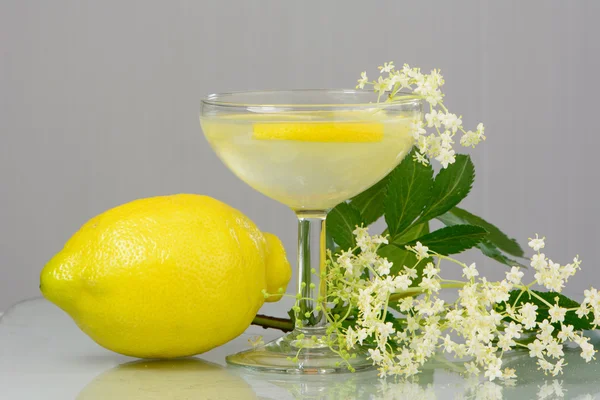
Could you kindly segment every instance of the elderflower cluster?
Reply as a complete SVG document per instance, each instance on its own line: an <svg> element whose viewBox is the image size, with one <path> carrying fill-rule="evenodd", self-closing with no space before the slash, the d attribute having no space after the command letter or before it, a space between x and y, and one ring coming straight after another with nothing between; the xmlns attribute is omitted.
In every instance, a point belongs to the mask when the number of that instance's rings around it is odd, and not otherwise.
<svg viewBox="0 0 600 400"><path fill-rule="evenodd" d="M474 147L486 138L484 134L484 125L480 122L474 131L464 129L462 120L462 116L450 113L443 103L443 94L440 89L445 82L439 70L434 69L428 74L423 74L419 68L412 68L405 63L401 69L396 70L393 61L379 67L380 75L377 80L369 81L366 72L361 72L361 77L358 81L357 88L363 89L366 85L371 85L378 94L378 100L387 92L387 101L393 101L396 95L402 91L410 91L422 97L429 105L429 111L425 115L425 122L421 119L413 121L412 132L418 150L415 155L416 160L427 165L429 158L434 158L439 161L444 168L455 162L455 153L453 146L458 131L462 134L459 140L460 144L465 147ZM426 128L431 129L429 134Z"/></svg>
<svg viewBox="0 0 600 400"><path fill-rule="evenodd" d="M549 261L538 251L545 246L544 240L536 236L528 245L538 252L530 260L536 272L534 281L527 285L521 282L524 274L517 266L506 273L506 278L498 282L491 282L480 276L475 263L468 265L449 257L435 253L419 242L406 248L415 254L418 263L411 266L396 266L377 253L380 247L388 242L383 236L369 236L367 228L358 227L354 232L358 247L341 252L335 259L329 254L327 281L329 297L333 299L333 306L328 308L332 322L330 333L336 337L337 345L348 353L357 347L369 342L368 356L379 369L380 376L399 375L407 377L417 374L425 362L437 353L444 352L461 359L468 358L464 368L468 374L483 375L491 381L496 379L509 380L516 377L514 369L503 368L502 354L517 348L526 348L545 374L560 375L564 366L563 344L569 342L577 344L581 349L581 357L588 362L593 359L596 351L587 338L568 323L567 314L583 317L592 314L596 325L600 322L600 295L596 289L585 290L585 299L580 307L564 308L557 295L552 303L530 288L536 283L555 292L560 292L568 278L578 270L580 262L576 257L573 263L562 266ZM440 265L443 260L459 266L462 270L464 281L447 280L440 276ZM438 296L443 288L458 288L458 300L448 304ZM545 314L541 313L540 307L545 308ZM518 293L515 299L510 293ZM353 323L344 325L344 321Z"/></svg>

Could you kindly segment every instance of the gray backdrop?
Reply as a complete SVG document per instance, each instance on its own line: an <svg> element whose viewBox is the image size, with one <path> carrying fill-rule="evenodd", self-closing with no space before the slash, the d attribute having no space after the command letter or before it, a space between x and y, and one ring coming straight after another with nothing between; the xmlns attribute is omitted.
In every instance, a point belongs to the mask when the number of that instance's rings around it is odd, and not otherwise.
<svg viewBox="0 0 600 400"><path fill-rule="evenodd" d="M0 13L0 309L37 294L40 268L87 219L111 207L141 197L181 192L205 193L241 209L264 230L280 235L291 257L295 257L295 216L291 211L247 187L222 165L205 142L198 124L199 98L212 91L281 88L353 87L360 71L373 68L385 61L407 62L426 69L441 68L446 78L446 104L472 126L480 120L486 123L488 140L473 152L478 177L466 207L492 221L523 243L536 231L548 237L547 253L564 263L578 252L584 261L584 270L572 282L580 290L594 280L600 286L597 262L600 236L597 232L599 195L597 178L600 50L599 1L592 1L336 1L63 1L1 0ZM505 268L475 256L495 276ZM269 308L282 313L282 305Z"/></svg>

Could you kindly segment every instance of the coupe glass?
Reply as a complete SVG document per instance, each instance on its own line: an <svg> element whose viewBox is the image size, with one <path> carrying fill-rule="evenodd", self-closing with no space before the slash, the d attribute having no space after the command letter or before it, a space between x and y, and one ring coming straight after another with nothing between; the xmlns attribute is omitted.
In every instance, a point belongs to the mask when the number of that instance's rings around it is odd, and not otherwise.
<svg viewBox="0 0 600 400"><path fill-rule="evenodd" d="M422 100L413 94L399 94L391 101L377 102L377 93L352 90L290 90L286 91L259 91L213 94L202 100L200 122L206 138L218 156L239 178L258 191L290 207L298 216L298 291L304 299L326 299L326 284L320 281L320 270L325 267L326 236L325 223L327 212L339 203L347 200L375 184L399 164L412 147L414 141L411 130L413 120L421 118ZM302 373L330 373L347 371L347 367L336 352L317 340L326 333L327 322L322 301L301 300L297 329L276 340L259 347L228 356L227 363L273 372ZM357 348L349 362L357 371L372 366L364 349Z"/></svg>

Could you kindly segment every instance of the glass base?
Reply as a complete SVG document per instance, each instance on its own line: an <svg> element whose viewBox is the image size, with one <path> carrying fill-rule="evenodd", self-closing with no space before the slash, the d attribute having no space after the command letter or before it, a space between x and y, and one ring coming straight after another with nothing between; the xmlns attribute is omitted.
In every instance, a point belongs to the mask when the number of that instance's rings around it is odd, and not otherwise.
<svg viewBox="0 0 600 400"><path fill-rule="evenodd" d="M357 348L352 352L356 356L346 362L326 345L316 344L309 338L313 336L322 337L325 333L325 329L312 329L308 331L293 331L280 338L255 348L240 352L226 357L226 363L264 372L269 372L293 374L325 374L350 372L348 368L348 362L356 371L373 368L372 361L367 359L369 353L363 348ZM297 336L302 332L307 339L298 340ZM291 360L297 356L297 361Z"/></svg>

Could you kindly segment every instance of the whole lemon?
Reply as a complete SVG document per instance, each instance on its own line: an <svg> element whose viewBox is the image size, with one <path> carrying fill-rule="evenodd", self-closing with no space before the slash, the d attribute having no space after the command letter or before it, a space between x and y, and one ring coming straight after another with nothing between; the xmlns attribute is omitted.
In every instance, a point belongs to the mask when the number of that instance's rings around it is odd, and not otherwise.
<svg viewBox="0 0 600 400"><path fill-rule="evenodd" d="M202 353L233 339L247 328L265 300L262 290L272 293L287 285L292 274L281 242L274 235L263 233L241 212L215 199L202 195L181 194L136 200L109 210L87 222L46 265L42 271L40 289L45 297L68 313L82 330L103 347L125 355L144 358L172 358Z"/></svg>

